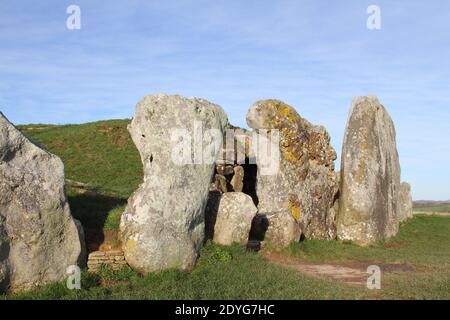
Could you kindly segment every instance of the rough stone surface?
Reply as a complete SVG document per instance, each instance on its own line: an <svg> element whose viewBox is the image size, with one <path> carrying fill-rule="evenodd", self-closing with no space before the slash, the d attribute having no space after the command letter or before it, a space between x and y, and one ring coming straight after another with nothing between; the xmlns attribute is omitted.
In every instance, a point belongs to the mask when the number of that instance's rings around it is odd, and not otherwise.
<svg viewBox="0 0 450 320"><path fill-rule="evenodd" d="M402 222L412 217L413 215L413 205L412 201L411 188L409 184L405 182L402 182L400 186L399 199L399 204L400 208L399 213L399 222Z"/></svg>
<svg viewBox="0 0 450 320"><path fill-rule="evenodd" d="M220 191L220 192L225 193L228 191L228 185L227 180L224 175L216 174L215 177L215 188Z"/></svg>
<svg viewBox="0 0 450 320"><path fill-rule="evenodd" d="M199 145L199 141L195 141L195 122L201 122L204 133L210 129L216 129L221 138L228 123L227 117L221 107L202 99L157 94L145 97L138 103L134 119L129 127L129 131L142 159L144 171L144 181L129 199L127 207L121 218L120 233L126 260L131 267L140 272L150 272L173 268L188 270L193 267L204 239L204 212L207 201L208 193L221 143L212 147L213 160L211 164L206 161L197 162L193 159L197 164L179 163L178 158L183 153L179 149L180 141L173 139L174 129L185 129L187 134L192 140L192 149ZM204 134L203 151L214 141L208 135ZM195 154L193 149L187 156Z"/></svg>
<svg viewBox="0 0 450 320"><path fill-rule="evenodd" d="M396 147L396 134L393 122L387 111L374 96L356 98L353 102L350 113L344 138L341 165L340 209L337 219L337 227L338 237L343 240L351 240L361 244L366 244L395 235L398 231L398 226L400 179L400 168L398 155Z"/></svg>
<svg viewBox="0 0 450 320"><path fill-rule="evenodd" d="M245 169L241 166L237 166L235 167L234 168L234 173L233 178L232 178L230 183L232 187L234 192L242 192L243 188L244 170Z"/></svg>
<svg viewBox="0 0 450 320"><path fill-rule="evenodd" d="M87 252L86 239L84 229L81 222L77 219L73 219L75 223L80 241L81 246L80 249L80 253L78 263L79 266L83 267L86 265L87 259Z"/></svg>
<svg viewBox="0 0 450 320"><path fill-rule="evenodd" d="M231 165L222 166L224 165L218 165L216 169L218 173L219 174L224 176L233 174L233 166Z"/></svg>
<svg viewBox="0 0 450 320"><path fill-rule="evenodd" d="M265 215L269 224L265 236L264 241L277 248L281 248L286 247L290 244L299 241L301 236L302 232L301 228L298 222L292 215L291 209L286 209L276 212L271 212Z"/></svg>
<svg viewBox="0 0 450 320"><path fill-rule="evenodd" d="M36 286L64 279L66 275L66 268L71 265L75 265L80 262L82 246L76 224L70 213L64 189L64 167L62 161L57 157L47 152L29 140L0 113L0 285L4 290L7 286L12 291L18 291L31 289Z"/></svg>
<svg viewBox="0 0 450 320"><path fill-rule="evenodd" d="M95 272L99 271L102 266L107 266L113 270L119 270L127 265L123 252L120 250L110 250L106 251L94 251L89 254L87 264L89 272Z"/></svg>
<svg viewBox="0 0 450 320"><path fill-rule="evenodd" d="M4 219L0 214L0 293L5 292L9 285L9 265L8 261L9 247L9 243L4 226Z"/></svg>
<svg viewBox="0 0 450 320"><path fill-rule="evenodd" d="M217 214L216 222L214 228L214 233L213 242L224 245L230 245L233 243L247 244L251 227L252 221L257 212L257 209L253 202L251 197L241 192L229 192L222 195L220 201Z"/></svg>
<svg viewBox="0 0 450 320"><path fill-rule="evenodd" d="M278 129L280 136L279 146L280 160L278 174L270 175L263 175L259 167L257 181L258 210L260 214L265 214L269 220L268 238L277 246L285 246L290 243L298 241L302 232L307 238L330 239L335 238L335 221L329 218L337 194L338 186L334 171L334 162L336 154L330 143L330 138L324 127L313 125L298 115L294 108L278 100L263 100L255 103L250 109L247 116L247 122L250 127L256 130L263 129Z"/></svg>

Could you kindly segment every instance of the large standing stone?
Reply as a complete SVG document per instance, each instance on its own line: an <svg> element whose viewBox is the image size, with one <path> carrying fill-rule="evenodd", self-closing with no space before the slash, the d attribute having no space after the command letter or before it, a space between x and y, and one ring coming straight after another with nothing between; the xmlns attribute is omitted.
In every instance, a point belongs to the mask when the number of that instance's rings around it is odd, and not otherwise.
<svg viewBox="0 0 450 320"><path fill-rule="evenodd" d="M235 167L234 168L234 173L233 178L232 178L230 183L232 187L234 192L242 192L244 186L243 183L245 172L244 173L244 168L241 166L237 166Z"/></svg>
<svg viewBox="0 0 450 320"><path fill-rule="evenodd" d="M62 161L57 157L45 151L29 140L0 113L0 287L9 287L11 291L27 290L39 285L62 280L66 275L66 268L71 265L77 265L83 255L81 241L75 222L71 215L64 188L64 169Z"/></svg>
<svg viewBox="0 0 450 320"><path fill-rule="evenodd" d="M343 240L351 240L361 244L366 244L395 235L398 231L398 226L400 178L400 168L398 155L396 147L396 134L393 122L387 111L373 95L366 97L359 97L354 100L351 108L343 143L341 167L340 209L337 220L337 227L338 237Z"/></svg>
<svg viewBox="0 0 450 320"><path fill-rule="evenodd" d="M252 221L258 211L250 196L240 192L229 192L223 194L220 199L217 215L214 228L214 233L213 242L224 245L230 245L233 243L247 244L251 227Z"/></svg>
<svg viewBox="0 0 450 320"><path fill-rule="evenodd" d="M213 128L220 139L228 122L226 115L221 107L202 99L157 94L145 97L138 103L134 119L128 129L142 159L144 171L144 181L129 199L127 208L122 216L120 230L125 256L129 265L140 272L150 272L173 268L188 270L193 267L204 239L204 212L207 201L209 187L214 172L215 162L221 147L221 141L215 141L206 131ZM203 129L204 136L202 149L202 134L198 132L199 124ZM209 156L202 161L202 151L208 151ZM180 129L185 131L183 136L176 136Z"/></svg>
<svg viewBox="0 0 450 320"><path fill-rule="evenodd" d="M296 219L292 214L292 209L287 208L280 211L274 211L267 213L262 213L268 223L268 227L264 237L264 241L269 243L276 248L282 248L286 247L291 244L299 241L302 233L301 227Z"/></svg>
<svg viewBox="0 0 450 320"><path fill-rule="evenodd" d="M9 285L9 266L8 262L9 248L9 243L4 226L4 217L0 215L0 293L5 292Z"/></svg>
<svg viewBox="0 0 450 320"><path fill-rule="evenodd" d="M400 210L399 211L399 222L402 222L412 217L413 215L413 206L412 201L411 188L409 184L405 182L402 182L400 186L399 199Z"/></svg>
<svg viewBox="0 0 450 320"><path fill-rule="evenodd" d="M330 138L325 128L313 125L298 115L294 108L278 100L263 100L255 103L250 109L247 116L247 122L250 127L256 130L278 130L280 139L278 145L274 146L279 148L279 170L274 174L263 174L258 162L257 191L259 213L266 215L269 221L269 226L266 236L274 245L282 247L299 240L302 232L307 238L330 239L335 238L335 221L329 218L338 188L334 172L334 162L336 154L330 143ZM261 150L254 151L259 161ZM256 143L252 143L253 148L258 147Z"/></svg>

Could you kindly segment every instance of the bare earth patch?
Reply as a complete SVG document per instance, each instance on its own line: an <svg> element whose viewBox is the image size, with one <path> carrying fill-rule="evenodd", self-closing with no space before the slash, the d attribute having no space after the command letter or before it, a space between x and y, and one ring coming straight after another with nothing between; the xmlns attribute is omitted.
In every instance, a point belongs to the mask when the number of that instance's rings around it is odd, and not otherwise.
<svg viewBox="0 0 450 320"><path fill-rule="evenodd" d="M348 285L363 287L366 287L367 280L370 275L367 271L367 267L371 265L376 265L380 267L382 273L413 272L414 268L406 264L389 264L372 262L374 263L354 261L344 262L340 264L334 263L322 264L306 262L297 258L284 256L271 252L263 252L263 257L271 262L284 267L293 269L298 271L315 277L326 278L342 282Z"/></svg>

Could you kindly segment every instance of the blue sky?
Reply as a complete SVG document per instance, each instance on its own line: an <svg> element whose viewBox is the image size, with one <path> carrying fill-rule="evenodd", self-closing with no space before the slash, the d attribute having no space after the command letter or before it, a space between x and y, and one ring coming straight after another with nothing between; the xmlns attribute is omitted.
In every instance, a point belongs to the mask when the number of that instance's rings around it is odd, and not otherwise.
<svg viewBox="0 0 450 320"><path fill-rule="evenodd" d="M294 106L301 115L316 124L322 124L329 130L335 150L340 154L344 128L352 99L357 95L376 94L389 111L396 124L398 146L402 169L402 179L412 183L414 199L450 199L450 34L450 1L371 1L357 0L335 1L169 1L139 1L131 0L109 1L33 1L1 0L0 5L0 110L14 123L79 123L103 119L132 117L135 105L142 96L157 92L203 97L224 107L233 125L245 126L245 114L253 102L265 98L278 98ZM66 9L71 3L81 7L81 30L67 30L66 25ZM370 30L366 28L367 8L372 3L381 8L382 30Z"/></svg>

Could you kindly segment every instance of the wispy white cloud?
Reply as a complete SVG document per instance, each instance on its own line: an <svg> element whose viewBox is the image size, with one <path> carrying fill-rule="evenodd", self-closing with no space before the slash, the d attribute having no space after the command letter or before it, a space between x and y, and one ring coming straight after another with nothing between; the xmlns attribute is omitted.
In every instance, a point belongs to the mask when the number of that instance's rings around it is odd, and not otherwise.
<svg viewBox="0 0 450 320"><path fill-rule="evenodd" d="M132 116L135 104L143 95L162 91L190 96L202 96L223 106L234 124L245 126L245 114L252 103L263 98L279 98L296 107L302 115L315 123L325 125L330 132L335 149L340 153L343 133L351 101L356 95L377 94L390 112L396 123L404 179L412 182L415 198L450 198L449 168L450 156L449 144L450 94L448 90L450 75L450 33L450 4L441 0L397 2L382 0L376 2L382 9L382 30L373 32L366 28L366 8L372 1L350 0L343 3L323 1L186 1L154 1L122 0L110 2L79 0L70 3L58 0L41 2L5 0L0 4L0 108L16 123L42 122L65 123ZM82 30L70 31L65 28L66 7L74 2L82 8Z"/></svg>

